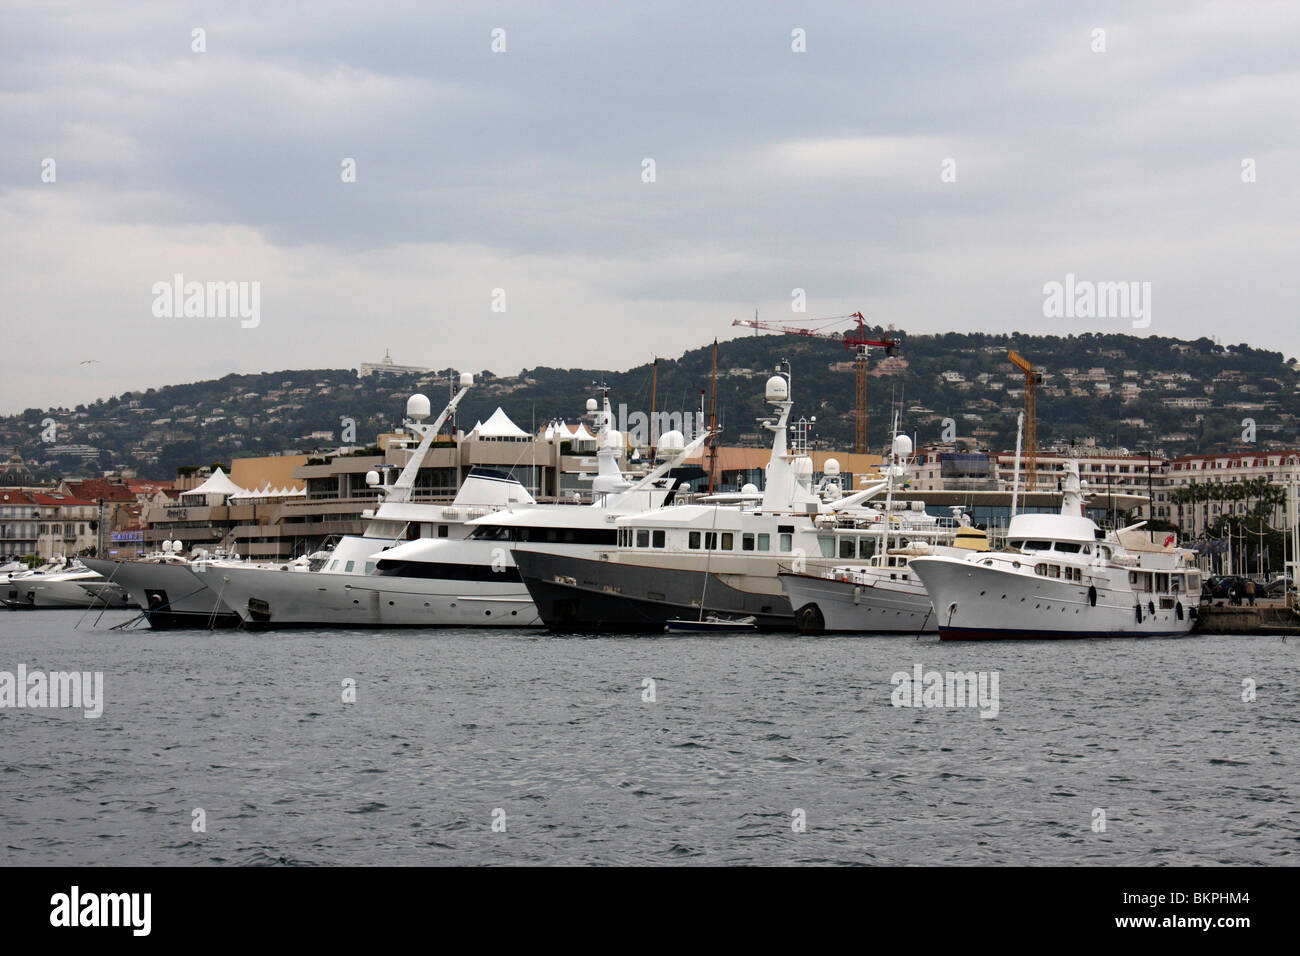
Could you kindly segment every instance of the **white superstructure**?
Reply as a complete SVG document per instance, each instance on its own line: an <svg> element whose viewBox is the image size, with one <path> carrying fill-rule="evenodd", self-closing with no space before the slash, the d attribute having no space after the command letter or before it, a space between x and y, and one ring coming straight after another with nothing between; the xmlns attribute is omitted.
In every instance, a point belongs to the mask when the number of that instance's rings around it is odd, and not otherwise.
<svg viewBox="0 0 1300 956"><path fill-rule="evenodd" d="M1192 629L1197 612L1201 579L1190 552L1173 546L1157 547L1136 542L1130 530L1107 534L1082 513L1082 487L1076 461L1067 461L1062 481L1063 500L1059 514L1018 514L1009 523L1006 550L962 557L916 557L909 562L929 592L942 640L1072 637L1157 636L1183 635Z"/></svg>

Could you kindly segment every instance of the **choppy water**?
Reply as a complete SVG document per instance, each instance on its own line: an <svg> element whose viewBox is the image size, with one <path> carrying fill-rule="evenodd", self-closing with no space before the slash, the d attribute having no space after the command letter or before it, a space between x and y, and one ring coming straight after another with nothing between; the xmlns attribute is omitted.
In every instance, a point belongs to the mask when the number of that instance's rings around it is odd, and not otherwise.
<svg viewBox="0 0 1300 956"><path fill-rule="evenodd" d="M1266 636L946 645L933 638L756 636L555 638L537 632L251 633L109 632L120 612L74 631L80 612L0 612L0 669L103 671L106 704L99 720L68 711L0 710L0 864L528 864L579 863L1195 864L1294 863L1300 850L1298 641ZM975 710L892 707L891 675L919 663L927 670L997 670L1001 712L986 720ZM344 679L356 680L356 703L342 703ZM1257 684L1255 703L1241 701L1246 677ZM191 831L196 807L206 814L206 833ZM1106 811L1106 832L1092 831L1096 808ZM655 703L642 701L644 679L655 681ZM796 808L806 812L806 833L792 830ZM497 808L505 814L505 832L491 829Z"/></svg>

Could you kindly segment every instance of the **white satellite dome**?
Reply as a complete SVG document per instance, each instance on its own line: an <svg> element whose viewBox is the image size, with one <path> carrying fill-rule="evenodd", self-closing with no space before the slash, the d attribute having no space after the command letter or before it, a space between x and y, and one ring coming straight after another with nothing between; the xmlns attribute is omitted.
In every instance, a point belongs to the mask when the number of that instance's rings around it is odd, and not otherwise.
<svg viewBox="0 0 1300 956"><path fill-rule="evenodd" d="M589 412L595 412L598 408L598 402L593 398L589 398L586 402L586 410Z"/></svg>
<svg viewBox="0 0 1300 956"><path fill-rule="evenodd" d="M459 383L461 387L469 387L473 385L473 377L472 373L466 373L461 373L459 377Z"/></svg>
<svg viewBox="0 0 1300 956"><path fill-rule="evenodd" d="M789 382L782 376L777 375L769 378L766 384L765 392L767 401L772 402L782 402L788 400L789 394Z"/></svg>
<svg viewBox="0 0 1300 956"><path fill-rule="evenodd" d="M662 434L659 439L658 448L661 452L672 455L682 451L685 447L685 439L683 433L677 430L671 430Z"/></svg>
<svg viewBox="0 0 1300 956"><path fill-rule="evenodd" d="M794 459L791 464L792 471L797 478L811 477L813 470L813 463L811 458L807 456L799 456Z"/></svg>
<svg viewBox="0 0 1300 956"><path fill-rule="evenodd" d="M895 437L893 443L893 449L895 457L906 457L912 454L913 448L913 444L909 436L901 434Z"/></svg>
<svg viewBox="0 0 1300 956"><path fill-rule="evenodd" d="M411 396L408 400L406 408L407 417L416 421L422 421L430 416L431 412L431 403L427 396L418 393Z"/></svg>
<svg viewBox="0 0 1300 956"><path fill-rule="evenodd" d="M369 470L365 476L365 482L368 487L376 487L380 482L380 476L377 470Z"/></svg>
<svg viewBox="0 0 1300 956"><path fill-rule="evenodd" d="M825 476L830 477L838 477L841 472L840 464L836 458L828 458L824 465L823 471Z"/></svg>
<svg viewBox="0 0 1300 956"><path fill-rule="evenodd" d="M604 433L602 443L604 447L610 448L623 449L625 445L624 437L622 433L613 429L609 429Z"/></svg>
<svg viewBox="0 0 1300 956"><path fill-rule="evenodd" d="M754 495L758 494L758 487L752 483L745 483L741 489L741 493L745 495Z"/></svg>

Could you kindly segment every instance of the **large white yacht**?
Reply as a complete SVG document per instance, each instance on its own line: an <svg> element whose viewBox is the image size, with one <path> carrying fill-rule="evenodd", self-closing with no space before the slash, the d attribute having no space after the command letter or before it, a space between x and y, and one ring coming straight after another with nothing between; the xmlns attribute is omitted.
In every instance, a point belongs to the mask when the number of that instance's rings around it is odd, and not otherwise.
<svg viewBox="0 0 1300 956"><path fill-rule="evenodd" d="M408 504L407 509L435 510L439 533L404 537L398 533L378 542L372 537L334 556L323 570L306 576L214 567L208 574L212 586L250 627L271 628L320 626L359 627L536 626L540 620L512 562L508 545L490 523L503 516L537 529L537 539L560 549L589 549L615 535L609 518L620 513L658 507L671 497L678 480L669 473L704 442L704 436L687 446L680 432L665 433L659 445L667 459L638 480L625 477L618 464L625 445L623 435L613 429L613 412L606 392L601 403L588 404L597 428L597 472L592 478L592 504L538 504L522 486L506 475L483 469L473 470L451 507ZM397 533L414 517L390 513Z"/></svg>
<svg viewBox="0 0 1300 956"><path fill-rule="evenodd" d="M885 480L848 495L840 488L838 463L827 460L823 482L813 486L813 462L800 447L791 448L787 432L792 405L788 366L767 380L765 395L777 416L762 423L774 436L762 494L749 486L739 494L718 495L693 503L620 517L615 522L616 540L583 554L548 554L522 535L512 538L514 560L547 626L563 630L662 631L670 621L743 621L764 629L793 629L795 616L777 575L780 570L826 571L846 558L871 558L886 526L925 539L940 532L941 520L927 514L921 501L886 510L866 504L888 486Z"/></svg>
<svg viewBox="0 0 1300 956"><path fill-rule="evenodd" d="M1083 489L1076 461L1067 461L1061 487L1063 499L1059 514L1018 514L1009 522L1006 550L962 557L915 557L908 563L929 592L942 640L1184 635L1194 626L1199 601L1200 574L1186 549L1148 544L1137 532L1141 524L1108 535L1083 513Z"/></svg>
<svg viewBox="0 0 1300 956"><path fill-rule="evenodd" d="M144 611L143 618L154 628L205 628L237 626L243 622L222 586L225 581L213 581L216 568L240 578L247 574L276 574L285 588L303 590L303 583L295 580L302 574L319 570L324 561L305 557L290 561L254 562L240 560L237 554L198 552L186 557L178 541L139 561L89 560L85 562L125 590ZM362 535L341 537L328 558L347 574L365 574L368 556L409 536L451 533L442 529L459 528L465 519L449 520L442 506L410 502L415 478L439 431L472 386L472 375L461 375L460 389L432 424L426 422L431 410L428 398L417 394L408 399L405 427L419 443L394 484L382 485L376 472L368 473L366 482L384 497ZM499 473L472 469L451 507L466 514L484 514L492 507L511 501L533 501L521 484Z"/></svg>

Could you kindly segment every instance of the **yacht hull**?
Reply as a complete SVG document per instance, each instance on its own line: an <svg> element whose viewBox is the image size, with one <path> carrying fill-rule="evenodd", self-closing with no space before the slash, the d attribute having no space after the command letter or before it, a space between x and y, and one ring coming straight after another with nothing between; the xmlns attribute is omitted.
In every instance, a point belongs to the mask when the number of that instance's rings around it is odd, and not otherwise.
<svg viewBox="0 0 1300 956"><path fill-rule="evenodd" d="M319 628L468 627L531 627L542 623L531 599L519 581L461 580L454 581L365 574L347 574L213 566L195 574L209 580L209 587L221 590L224 600L250 629Z"/></svg>
<svg viewBox="0 0 1300 956"><path fill-rule="evenodd" d="M122 562L111 560L84 559L85 564L127 592L135 605L143 609L145 620L154 629L199 629L236 627L241 623L239 617L184 564L162 564L146 562Z"/></svg>
<svg viewBox="0 0 1300 956"><path fill-rule="evenodd" d="M977 565L957 558L914 558L909 566L918 573L931 597L941 640L982 640L1184 636L1194 625L1198 608L1185 595L1175 600L1162 601L1128 590L1126 581L1109 581L1099 576L1091 586Z"/></svg>
<svg viewBox="0 0 1300 956"><path fill-rule="evenodd" d="M782 572L780 578L794 612L795 623L801 633L885 633L902 634L937 633L938 625L928 594L919 584L904 587L885 582L865 584L813 575Z"/></svg>
<svg viewBox="0 0 1300 956"><path fill-rule="evenodd" d="M103 579L62 580L34 577L13 588L15 595L6 604L33 609L128 609L136 605L126 591L113 584L106 583Z"/></svg>
<svg viewBox="0 0 1300 956"><path fill-rule="evenodd" d="M701 571L632 565L515 549L512 555L544 624L553 630L575 632L662 632L671 620L693 619L701 616L701 594L704 601L703 614L727 618L754 617L757 630L794 631L794 612L786 595L740 589L714 573Z"/></svg>

